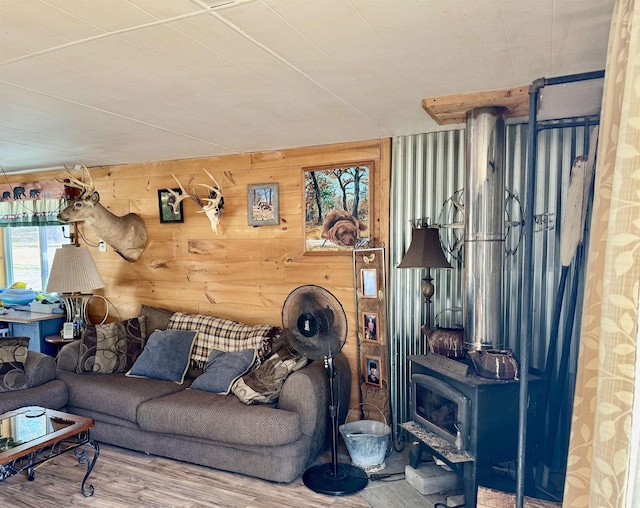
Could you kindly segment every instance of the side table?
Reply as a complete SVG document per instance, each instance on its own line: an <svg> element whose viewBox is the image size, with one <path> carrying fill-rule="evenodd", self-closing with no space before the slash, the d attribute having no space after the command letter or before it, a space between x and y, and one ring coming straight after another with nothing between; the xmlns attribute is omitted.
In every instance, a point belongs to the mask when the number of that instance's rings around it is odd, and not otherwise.
<svg viewBox="0 0 640 508"><path fill-rule="evenodd" d="M60 334L55 335L49 335L44 338L44 341L48 344L52 345L56 351L55 357L59 353L60 349L65 345L76 341L76 338L66 339L62 338Z"/></svg>

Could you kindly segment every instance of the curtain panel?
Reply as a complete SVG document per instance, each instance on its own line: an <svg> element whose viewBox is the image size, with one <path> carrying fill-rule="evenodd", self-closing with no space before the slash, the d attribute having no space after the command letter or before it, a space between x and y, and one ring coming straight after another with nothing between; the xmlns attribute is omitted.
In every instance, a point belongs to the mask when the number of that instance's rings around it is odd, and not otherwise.
<svg viewBox="0 0 640 508"><path fill-rule="evenodd" d="M639 444L634 438L640 431L637 384L638 308L640 277L640 56L639 39L640 7L635 0L617 0L614 9L609 40L596 171L594 206L589 250L576 388L564 497L564 505L574 507L623 507L640 506L640 499L634 497Z"/></svg>
<svg viewBox="0 0 640 508"><path fill-rule="evenodd" d="M64 206L65 202L63 199L42 199L35 200L0 202L0 227L16 227L58 225L64 224L57 220L57 215Z"/></svg>
<svg viewBox="0 0 640 508"><path fill-rule="evenodd" d="M62 223L57 220L57 215L64 205L65 189L64 184L55 180L40 181L16 184L0 184L0 227L34 226L57 225Z"/></svg>

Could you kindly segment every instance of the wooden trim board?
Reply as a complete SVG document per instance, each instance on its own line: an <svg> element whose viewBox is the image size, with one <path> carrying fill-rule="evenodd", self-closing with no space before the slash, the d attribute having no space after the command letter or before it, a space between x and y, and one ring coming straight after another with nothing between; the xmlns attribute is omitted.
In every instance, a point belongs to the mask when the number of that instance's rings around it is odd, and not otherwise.
<svg viewBox="0 0 640 508"><path fill-rule="evenodd" d="M466 94L461 94L439 97L427 98L422 100L422 107L434 120L439 125L464 123L466 119L466 113L470 110L480 107L501 106L506 107L505 117L526 117L529 113L529 106L528 85L519 87L490 91L484 91Z"/></svg>

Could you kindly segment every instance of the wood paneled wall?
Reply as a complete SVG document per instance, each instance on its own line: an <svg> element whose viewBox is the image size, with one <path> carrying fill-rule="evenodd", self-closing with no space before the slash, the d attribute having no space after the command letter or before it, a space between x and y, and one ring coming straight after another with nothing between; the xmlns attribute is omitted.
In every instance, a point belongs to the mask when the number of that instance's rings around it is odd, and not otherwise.
<svg viewBox="0 0 640 508"><path fill-rule="evenodd" d="M281 325L282 306L288 294L299 285L317 284L331 291L341 302L348 316L349 334L344 350L350 362L353 380L351 405L358 402L356 327L352 254L303 255L303 167L374 160L372 232L375 240L389 244L390 139L220 157L89 168L104 206L117 215L135 212L144 219L149 237L146 249L135 263L127 263L109 248L106 253L99 252L97 246L90 249L106 285L100 292L111 303L109 320L118 320L136 316L142 303L174 310L213 315L251 324L268 323ZM210 182L202 168L206 168L222 186L225 203L217 237L212 231L208 220L192 200L184 200L184 223L160 224L157 190L177 186L169 173L174 172L184 186ZM247 184L279 182L280 222L278 226L251 227L247 222ZM37 173L10 177L12 183L61 177L63 173ZM81 244L96 245L98 240L89 225L80 224ZM102 308L95 304L91 313L101 314Z"/></svg>

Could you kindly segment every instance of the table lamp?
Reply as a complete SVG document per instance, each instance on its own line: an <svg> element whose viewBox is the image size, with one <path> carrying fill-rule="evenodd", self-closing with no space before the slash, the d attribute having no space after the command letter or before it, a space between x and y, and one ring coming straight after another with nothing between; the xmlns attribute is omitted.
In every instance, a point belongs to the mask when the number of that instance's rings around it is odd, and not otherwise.
<svg viewBox="0 0 640 508"><path fill-rule="evenodd" d="M430 268L452 268L444 255L440 242L437 228L431 228L427 226L418 226L413 229L412 238L409 248L397 268L425 268L426 272L421 289L426 302L426 325L429 330L431 328L430 311L431 298L434 294L434 287L430 273Z"/></svg>
<svg viewBox="0 0 640 508"><path fill-rule="evenodd" d="M87 305L89 300L93 295L92 291L105 286L104 282L87 247L81 247L76 244L69 244L57 249L54 258L46 290L48 292L61 293L61 299L65 303L67 322L64 326L63 331L64 338L79 337L84 323L91 323L87 313Z"/></svg>

